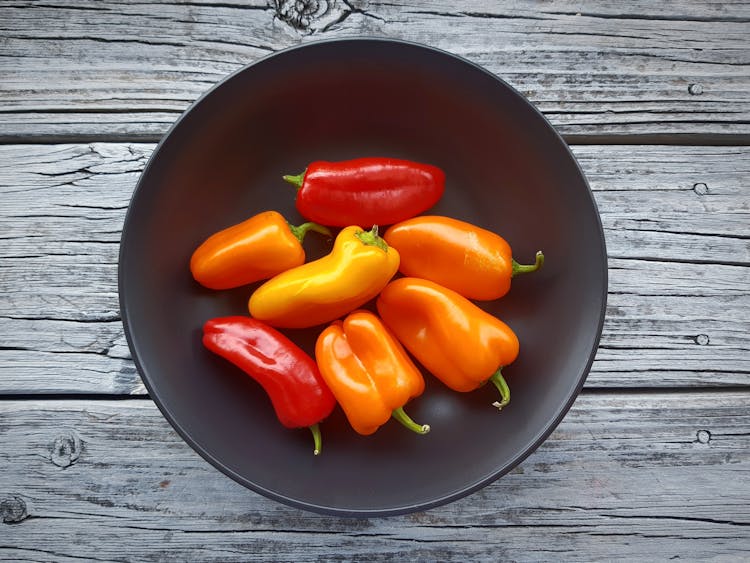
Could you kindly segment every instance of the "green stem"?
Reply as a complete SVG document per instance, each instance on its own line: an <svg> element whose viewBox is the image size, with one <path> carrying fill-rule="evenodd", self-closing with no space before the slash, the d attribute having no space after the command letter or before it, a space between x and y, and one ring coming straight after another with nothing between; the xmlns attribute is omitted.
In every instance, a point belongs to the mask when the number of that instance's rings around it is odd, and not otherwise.
<svg viewBox="0 0 750 563"><path fill-rule="evenodd" d="M293 235L302 243L307 232L312 231L325 235L330 238L334 238L329 228L314 222L307 222L297 226L288 223L288 226Z"/></svg>
<svg viewBox="0 0 750 563"><path fill-rule="evenodd" d="M426 424L420 425L413 421L405 412L402 407L400 407L392 411L392 417L397 420L407 428L419 434L427 434L430 430L430 426Z"/></svg>
<svg viewBox="0 0 750 563"><path fill-rule="evenodd" d="M496 401L492 404L500 410L510 402L510 390L506 382L501 373L502 368L500 368L491 376L490 381L496 386L500 393L501 399L500 401Z"/></svg>
<svg viewBox="0 0 750 563"><path fill-rule="evenodd" d="M364 244L368 246L375 246L387 253L388 246L384 239L378 235L378 225L374 225L370 231L359 231L355 233L355 236Z"/></svg>
<svg viewBox="0 0 750 563"><path fill-rule="evenodd" d="M524 265L520 264L514 260L512 260L512 278L519 274L533 272L541 268L544 263L544 255L541 250L536 253L536 259L534 264L528 265Z"/></svg>
<svg viewBox="0 0 750 563"><path fill-rule="evenodd" d="M299 190L302 186L306 172L305 169L303 172L297 175L283 175L283 179L293 185Z"/></svg>
<svg viewBox="0 0 750 563"><path fill-rule="evenodd" d="M312 433L314 441L314 455L320 455L322 448L322 438L318 422L309 427Z"/></svg>

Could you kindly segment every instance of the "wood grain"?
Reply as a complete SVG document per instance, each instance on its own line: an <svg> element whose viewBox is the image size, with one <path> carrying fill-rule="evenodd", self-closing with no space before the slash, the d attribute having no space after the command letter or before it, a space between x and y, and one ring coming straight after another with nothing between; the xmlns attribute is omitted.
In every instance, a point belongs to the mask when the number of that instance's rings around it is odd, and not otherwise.
<svg viewBox="0 0 750 563"><path fill-rule="evenodd" d="M349 0L198 1L133 3L122 0L45 1L7 0L0 7L0 140L72 141L79 140L157 140L186 107L226 75L272 52L313 40L357 36L379 36L420 42L460 55L502 77L535 103L571 141L620 140L748 143L750 132L750 10L745 2L679 0L665 4L642 0L628 3L627 9L615 0L574 2L421 0L417 2Z"/></svg>
<svg viewBox="0 0 750 563"><path fill-rule="evenodd" d="M0 561L394 561L665 561L747 561L750 553L750 58L750 3L740 0L650 2L645 0L212 0L3 0L0 4L0 448ZM241 487L204 461L180 439L146 395L123 336L117 293L117 260L123 219L133 190L155 143L190 104L229 74L273 52L315 40L356 36L379 36L420 42L460 55L505 79L538 107L574 147L598 203L607 240L610 272L607 314L600 347L585 389L552 437L510 474L467 498L429 511L385 519L342 519L308 513L276 503Z"/></svg>
<svg viewBox="0 0 750 563"><path fill-rule="evenodd" d="M711 557L740 558L750 550L750 495L746 484L750 478L750 397L747 392L696 392L581 396L560 426L540 448L511 473L472 496L429 511L384 519L346 519L317 515L290 508L250 492L208 465L177 436L150 401L137 399L118 401L0 401L0 504L5 524L0 523L0 555L3 559L49 561L125 559L142 561L165 560L363 560L413 559L538 561L543 560L687 559L693 561Z"/></svg>
<svg viewBox="0 0 750 563"><path fill-rule="evenodd" d="M574 150L589 180L601 211L609 252L610 288L606 320L600 348L587 383L588 387L733 386L750 384L750 296L748 292L750 193L742 180L750 171L750 149L743 147L578 146ZM154 146L150 144L97 143L70 145L0 145L0 191L4 200L0 212L0 292L0 393L92 393L145 394L145 389L133 365L121 327L117 289L117 259L123 217L137 179Z"/></svg>

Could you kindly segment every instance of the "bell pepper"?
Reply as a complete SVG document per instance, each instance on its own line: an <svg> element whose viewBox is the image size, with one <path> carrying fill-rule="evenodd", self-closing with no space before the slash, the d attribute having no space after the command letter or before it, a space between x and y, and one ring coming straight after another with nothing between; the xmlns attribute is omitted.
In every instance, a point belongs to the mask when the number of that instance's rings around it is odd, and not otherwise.
<svg viewBox="0 0 750 563"><path fill-rule="evenodd" d="M353 429L361 435L370 435L392 417L398 420L408 428L420 434L428 433L430 426L417 424L404 412L403 407L408 401L423 392L425 384L421 373L395 338L375 314L368 311L358 310L348 315L343 321L336 321L323 330L316 343L315 354L321 374L344 411Z"/></svg>
<svg viewBox="0 0 750 563"><path fill-rule="evenodd" d="M333 237L330 230L323 226L310 222L297 226L290 225L277 211L264 211L238 224L231 226L212 235L195 250L191 258L190 267L193 277L202 285L211 289L230 289L268 278L305 262L305 252L302 246L302 242L307 232L311 230Z"/></svg>
<svg viewBox="0 0 750 563"><path fill-rule="evenodd" d="M541 267L544 261L543 252L537 252L535 264L522 266L512 258L511 247L502 237L490 231L460 220L441 216L421 216L412 218L391 226L384 235L386 242L398 250L401 258L399 269L404 275L428 279L455 291L468 298L478 300L492 300L502 297L510 290L512 278L517 275L535 271Z"/></svg>
<svg viewBox="0 0 750 563"><path fill-rule="evenodd" d="M248 307L250 315L275 327L292 328L303 328L327 323L352 311L376 296L398 270L399 258L398 252L388 246L377 233L377 226L368 232L357 226L349 226L338 233L331 253L319 259L286 271L265 282L250 297Z"/></svg>
<svg viewBox="0 0 750 563"><path fill-rule="evenodd" d="M298 175L285 175L284 179L297 187L296 208L307 219L326 225L338 226L359 225L366 227L374 225L389 225L417 215L434 206L444 193L445 173L436 166L401 159L370 157L337 162L317 161L310 164L304 172Z"/></svg>
<svg viewBox="0 0 750 563"><path fill-rule="evenodd" d="M318 424L331 413L337 402L322 377L314 360L283 334L257 320L242 316L231 316L211 319L204 324L202 341L206 348L233 363L261 385L268 395L279 420L287 428L309 427L313 435L315 456L320 453L322 440Z"/></svg>
<svg viewBox="0 0 750 563"><path fill-rule="evenodd" d="M490 381L499 389L501 400L492 404L500 409L510 401L510 391L501 373L503 367L513 362L519 353L519 341L513 331L504 323L456 292L431 281L409 277L395 279L384 288L377 300L377 309L384 322L408 351L430 372L451 389L461 392L473 391Z"/></svg>

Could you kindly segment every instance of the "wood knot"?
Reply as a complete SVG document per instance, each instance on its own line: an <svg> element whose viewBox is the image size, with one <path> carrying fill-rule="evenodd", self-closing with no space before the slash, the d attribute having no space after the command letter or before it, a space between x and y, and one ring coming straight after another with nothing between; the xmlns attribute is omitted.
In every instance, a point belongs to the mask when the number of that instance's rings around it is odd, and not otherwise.
<svg viewBox="0 0 750 563"><path fill-rule="evenodd" d="M334 7L335 2L326 0L275 0L274 2L276 13L280 19L297 30L304 31L309 30L313 21L325 17Z"/></svg>
<svg viewBox="0 0 750 563"><path fill-rule="evenodd" d="M7 524L19 523L28 517L28 513L26 504L24 500L17 496L12 496L0 501L0 515L2 515L2 521Z"/></svg>
<svg viewBox="0 0 750 563"><path fill-rule="evenodd" d="M701 84L694 83L690 83L688 87L688 91L690 95L701 95L703 92L703 88Z"/></svg>
<svg viewBox="0 0 750 563"><path fill-rule="evenodd" d="M81 451L81 441L79 436L74 431L70 431L58 436L55 440L50 449L51 454L50 459L52 463L62 468L66 468L76 463L79 458Z"/></svg>
<svg viewBox="0 0 750 563"><path fill-rule="evenodd" d="M350 16L355 13L364 14L362 10L354 7L347 0L274 0L273 5L276 12L276 17L304 35L308 35L319 32L326 32L342 23Z"/></svg>
<svg viewBox="0 0 750 563"><path fill-rule="evenodd" d="M696 435L697 442L698 442L702 444L707 444L710 442L711 438L711 433L707 430L699 430Z"/></svg>
<svg viewBox="0 0 750 563"><path fill-rule="evenodd" d="M708 188L707 184L703 183L697 183L693 185L693 190L696 194L700 195L704 195L708 194Z"/></svg>

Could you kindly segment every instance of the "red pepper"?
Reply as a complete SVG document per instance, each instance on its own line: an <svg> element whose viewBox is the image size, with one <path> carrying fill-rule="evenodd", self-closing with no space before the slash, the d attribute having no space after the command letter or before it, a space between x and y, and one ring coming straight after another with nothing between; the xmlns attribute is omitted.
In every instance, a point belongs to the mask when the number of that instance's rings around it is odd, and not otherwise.
<svg viewBox="0 0 750 563"><path fill-rule="evenodd" d="M444 191L445 174L439 167L400 159L371 157L338 162L317 161L310 164L304 173L294 176L284 176L285 180L298 187L296 206L299 212L309 220L325 225L342 227L353 225L368 227L375 225L390 225L418 215L433 206L441 197Z"/></svg>
<svg viewBox="0 0 750 563"><path fill-rule="evenodd" d="M208 320L204 325L203 343L206 348L229 361L244 371L264 388L270 399L281 424L289 428L309 427L313 434L315 445L314 453L319 455L321 448L321 438L318 423L331 413L336 403L334 396L324 381L314 360L284 335L260 321L249 317L231 316Z"/></svg>

